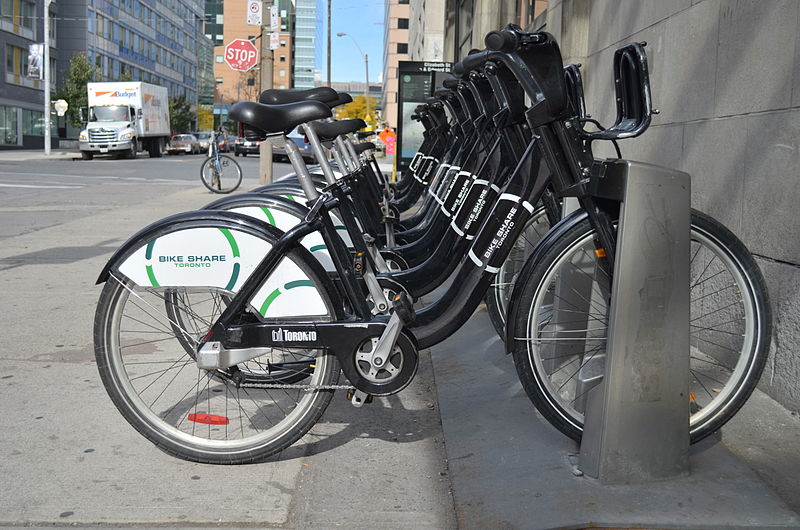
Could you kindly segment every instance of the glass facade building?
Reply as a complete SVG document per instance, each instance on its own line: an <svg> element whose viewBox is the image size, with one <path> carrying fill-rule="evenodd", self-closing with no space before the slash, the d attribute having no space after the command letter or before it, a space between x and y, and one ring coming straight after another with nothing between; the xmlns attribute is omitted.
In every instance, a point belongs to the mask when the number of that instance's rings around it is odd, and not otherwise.
<svg viewBox="0 0 800 530"><path fill-rule="evenodd" d="M327 17L327 3L322 0L296 0L295 5L294 65L294 87L302 89L315 87L315 72L322 63L323 45L324 34L323 29L323 17Z"/></svg>
<svg viewBox="0 0 800 530"><path fill-rule="evenodd" d="M123 77L167 87L170 97L184 96L189 104L196 104L198 96L199 57L206 59L200 39L204 39L205 3L201 0L86 0L61 3L58 45L60 53L58 70L68 71L69 60L75 53L85 52L90 61L97 65L101 80L114 81Z"/></svg>
<svg viewBox="0 0 800 530"><path fill-rule="evenodd" d="M41 80L27 77L30 44L44 42L44 2L29 0L0 0L0 93L0 149L27 148L43 148L44 120L43 122L44 84ZM57 52L56 41L57 29L54 23L60 6L54 3L50 8L51 21L49 38L51 63L50 71L53 84L59 79L55 67Z"/></svg>

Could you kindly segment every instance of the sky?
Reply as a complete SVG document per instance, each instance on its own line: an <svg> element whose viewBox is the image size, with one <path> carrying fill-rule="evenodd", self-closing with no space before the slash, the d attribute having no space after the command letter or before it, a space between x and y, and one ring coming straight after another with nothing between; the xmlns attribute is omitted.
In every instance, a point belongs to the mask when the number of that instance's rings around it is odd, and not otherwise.
<svg viewBox="0 0 800 530"><path fill-rule="evenodd" d="M369 80L376 83L383 70L383 60L384 0L332 0L331 31L331 80L336 82L363 81L365 77L365 69L364 60L353 41L357 42L363 52L369 56ZM323 64L320 67L323 82L327 79L327 64L326 60L327 36L323 36ZM322 1L325 9L317 18L323 25L323 35L327 27L327 1ZM351 36L336 37L336 33L346 33Z"/></svg>

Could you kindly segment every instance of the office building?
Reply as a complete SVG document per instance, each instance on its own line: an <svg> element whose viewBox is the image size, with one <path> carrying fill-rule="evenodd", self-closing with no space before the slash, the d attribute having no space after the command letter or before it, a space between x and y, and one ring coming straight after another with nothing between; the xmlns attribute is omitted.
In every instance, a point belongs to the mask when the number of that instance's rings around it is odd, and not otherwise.
<svg viewBox="0 0 800 530"><path fill-rule="evenodd" d="M2 84L0 82L0 149L27 148L43 148L44 131L43 110L44 99L44 81L27 77L29 45L43 41L44 25L43 16L45 3L25 0L1 0L0 5L0 49L4 55ZM57 80L55 65L58 54L56 50L56 26L53 22L60 6L53 4L50 9L51 20L49 36L52 80Z"/></svg>
<svg viewBox="0 0 800 530"><path fill-rule="evenodd" d="M294 87L302 89L313 88L315 84L315 75L323 61L323 42L324 34L323 29L322 16L327 16L327 3L322 0L295 0L294 64L293 68L294 76Z"/></svg>
<svg viewBox="0 0 800 530"><path fill-rule="evenodd" d="M84 52L99 69L99 80L114 81L123 78L146 82L166 87L171 98L182 96L193 106L197 101L199 60L203 48L199 43L203 36L203 5L200 0L171 0L163 2L148 0L75 0L68 2L60 2L58 29L58 71L67 72L71 57L76 53Z"/></svg>
<svg viewBox="0 0 800 530"><path fill-rule="evenodd" d="M408 60L409 24L410 7L409 0L387 0L385 5L384 32L384 70L383 75L384 85L382 101L383 105L382 118L390 127L396 128L398 124L398 62Z"/></svg>

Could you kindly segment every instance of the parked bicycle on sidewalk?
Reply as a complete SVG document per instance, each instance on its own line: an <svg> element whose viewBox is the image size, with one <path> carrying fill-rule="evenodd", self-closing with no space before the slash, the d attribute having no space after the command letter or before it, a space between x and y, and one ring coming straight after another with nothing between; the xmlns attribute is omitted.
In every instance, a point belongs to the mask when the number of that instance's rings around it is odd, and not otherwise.
<svg viewBox="0 0 800 530"><path fill-rule="evenodd" d="M241 168L238 164L232 157L220 154L218 146L217 136L223 132L221 128L213 133L209 146L208 157L202 164L200 172L202 181L206 188L215 193L225 194L230 193L237 189L241 183L242 177L242 173Z"/></svg>

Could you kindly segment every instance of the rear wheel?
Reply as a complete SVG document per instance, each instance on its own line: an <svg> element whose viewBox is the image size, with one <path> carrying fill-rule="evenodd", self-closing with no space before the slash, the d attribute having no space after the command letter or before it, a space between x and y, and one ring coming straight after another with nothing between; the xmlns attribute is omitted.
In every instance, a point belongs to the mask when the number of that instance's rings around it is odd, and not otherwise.
<svg viewBox="0 0 800 530"><path fill-rule="evenodd" d="M609 276L595 254L595 232L586 220L577 224L554 242L525 277L518 280L514 296L520 296L515 313L509 316L510 334L514 337L513 356L520 379L529 397L543 415L562 432L576 440L582 437L586 393L592 386L592 374L603 374L607 333ZM690 439L694 443L716 431L736 413L754 389L766 362L771 337L771 312L765 282L753 258L741 242L721 224L701 213L693 211L691 220L690 311Z"/></svg>
<svg viewBox="0 0 800 530"><path fill-rule="evenodd" d="M83 160L92 160L94 156L93 152L81 151L81 156Z"/></svg>
<svg viewBox="0 0 800 530"><path fill-rule="evenodd" d="M334 356L321 350L275 348L251 360L224 370L199 370L194 358L198 338L206 333L213 319L233 293L214 288L167 288L141 287L126 279L112 274L104 286L95 317L95 349L99 372L110 397L127 421L160 448L178 457L193 461L221 464L249 463L274 455L297 441L315 424L331 400L333 390L325 387L338 383L339 366ZM314 284L319 284L318 273L291 252L290 256ZM332 301L319 289L329 314L312 318L316 321L333 319ZM281 386L297 381L301 384L291 387Z"/></svg>

